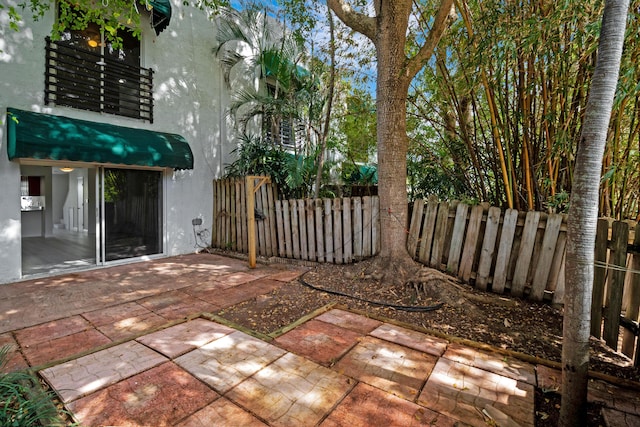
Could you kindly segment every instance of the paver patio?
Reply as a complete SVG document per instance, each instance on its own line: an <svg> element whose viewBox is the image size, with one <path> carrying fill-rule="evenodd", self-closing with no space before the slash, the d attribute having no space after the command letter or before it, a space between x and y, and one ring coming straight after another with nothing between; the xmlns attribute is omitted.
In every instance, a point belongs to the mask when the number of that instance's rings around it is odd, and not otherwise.
<svg viewBox="0 0 640 427"><path fill-rule="evenodd" d="M0 342L16 345L21 350L12 355L11 368L33 365L83 426L111 425L124 426L265 426L341 426L486 425L485 411L522 426L534 426L534 386L558 387L560 373L543 365L534 366L495 352L480 350L340 309L332 309L297 326L269 342L215 321L206 313L264 294L301 275L304 269L280 265L249 270L244 262L215 255L192 255L0 286L0 335ZM590 383L590 399L604 402L607 425L634 425L640 418L640 394L599 381ZM31 309L15 304L32 304ZM71 305L60 303L73 298Z"/></svg>

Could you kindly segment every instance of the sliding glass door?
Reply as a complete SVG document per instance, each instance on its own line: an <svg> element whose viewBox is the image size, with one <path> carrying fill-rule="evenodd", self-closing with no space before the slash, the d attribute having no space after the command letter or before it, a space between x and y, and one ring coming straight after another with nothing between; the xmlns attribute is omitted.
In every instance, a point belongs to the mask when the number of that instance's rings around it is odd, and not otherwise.
<svg viewBox="0 0 640 427"><path fill-rule="evenodd" d="M100 258L106 262L162 253L162 224L162 171L104 168L101 188L102 208L101 228L104 239Z"/></svg>

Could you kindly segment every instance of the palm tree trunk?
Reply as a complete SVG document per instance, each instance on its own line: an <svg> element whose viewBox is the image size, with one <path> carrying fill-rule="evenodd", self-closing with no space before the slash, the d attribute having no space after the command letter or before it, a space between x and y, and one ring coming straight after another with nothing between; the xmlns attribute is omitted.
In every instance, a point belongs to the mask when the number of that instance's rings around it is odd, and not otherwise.
<svg viewBox="0 0 640 427"><path fill-rule="evenodd" d="M606 0L597 61L591 85L584 122L579 142L574 174L569 215L565 279L566 283L562 362L563 369L562 388L562 402L559 426L579 426L586 425L587 386L589 353L590 313L594 268L594 249L598 209L598 191L604 150L619 72L625 31L629 0Z"/></svg>

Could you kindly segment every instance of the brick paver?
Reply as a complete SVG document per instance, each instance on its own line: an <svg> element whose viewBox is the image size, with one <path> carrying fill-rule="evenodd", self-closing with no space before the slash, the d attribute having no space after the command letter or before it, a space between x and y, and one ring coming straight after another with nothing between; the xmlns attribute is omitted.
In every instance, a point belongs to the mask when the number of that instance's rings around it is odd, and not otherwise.
<svg viewBox="0 0 640 427"><path fill-rule="evenodd" d="M92 328L88 321L80 316L74 316L54 321L16 331L15 335L20 345L24 347L34 345L46 341L50 341Z"/></svg>
<svg viewBox="0 0 640 427"><path fill-rule="evenodd" d="M536 384L536 375L534 366L530 364L511 357L492 352L483 351L459 344L451 343L442 357L457 362L470 365L490 372L534 385Z"/></svg>
<svg viewBox="0 0 640 427"><path fill-rule="evenodd" d="M640 426L640 416L623 412L609 408L603 408L602 413L605 423L607 427L635 427Z"/></svg>
<svg viewBox="0 0 640 427"><path fill-rule="evenodd" d="M353 386L352 381L348 378L297 355L287 353L273 363L258 371L245 381L240 383L226 394L228 398L247 408L273 426L293 426L314 425L324 418Z"/></svg>
<svg viewBox="0 0 640 427"><path fill-rule="evenodd" d="M167 319L161 317L135 302L133 302L82 314L87 319L101 332L108 337L115 341L138 335L156 328L167 323Z"/></svg>
<svg viewBox="0 0 640 427"><path fill-rule="evenodd" d="M316 317L316 319L327 323L335 324L334 325L360 333L365 334L369 333L382 324L380 321L346 311L337 309L333 309Z"/></svg>
<svg viewBox="0 0 640 427"><path fill-rule="evenodd" d="M181 290L177 290L146 298L138 302L141 306L170 321L178 320L201 313L208 312L215 312L216 306L189 295Z"/></svg>
<svg viewBox="0 0 640 427"><path fill-rule="evenodd" d="M190 373L209 385L222 394L230 389L283 355L285 351L241 332L236 331L177 358L175 362Z"/></svg>
<svg viewBox="0 0 640 427"><path fill-rule="evenodd" d="M204 319L194 319L194 320L184 323L138 338L137 341L159 352L172 359L231 333L236 330Z"/></svg>
<svg viewBox="0 0 640 427"><path fill-rule="evenodd" d="M343 426L356 427L385 426L427 426L450 427L458 426L457 421L446 416L363 383L359 383L320 426L322 427L339 427Z"/></svg>
<svg viewBox="0 0 640 427"><path fill-rule="evenodd" d="M248 412L242 409L225 398L221 397L175 426L178 427L240 427L266 427L267 425Z"/></svg>
<svg viewBox="0 0 640 427"><path fill-rule="evenodd" d="M511 417L518 423L524 426L534 426L534 386L529 384L476 368L440 357L418 399L418 403L431 409L472 425L479 426L486 426L485 422L481 414L486 405L491 405Z"/></svg>
<svg viewBox="0 0 640 427"><path fill-rule="evenodd" d="M289 351L306 357L318 363L325 365L332 365L355 344L362 334L348 330L338 326L313 319L281 336L274 341L276 344Z"/></svg>
<svg viewBox="0 0 640 427"><path fill-rule="evenodd" d="M58 393L64 402L69 402L76 399L165 362L167 359L156 352L134 341L126 343L103 350L42 371L41 374Z"/></svg>
<svg viewBox="0 0 640 427"><path fill-rule="evenodd" d="M100 346L106 345L112 342L110 339L100 332L93 328L91 329L65 336L48 341L42 341L30 346L23 346L22 351L31 366L40 366L54 361L68 358L83 353Z"/></svg>
<svg viewBox="0 0 640 427"><path fill-rule="evenodd" d="M371 337L366 337L350 351L335 365L334 369L340 372L388 392L412 401L416 396L435 365L438 358L403 346Z"/></svg>
<svg viewBox="0 0 640 427"><path fill-rule="evenodd" d="M8 332L4 334L0 334L0 347L8 346L8 351L5 366L0 369L0 372L11 372L28 368L28 364L22 354L18 349L18 345L14 339Z"/></svg>
<svg viewBox="0 0 640 427"><path fill-rule="evenodd" d="M439 357L444 353L448 345L448 341L437 338L415 331L398 326L384 323L370 333L370 335L384 340L398 344Z"/></svg>
<svg viewBox="0 0 640 427"><path fill-rule="evenodd" d="M115 384L70 403L68 406L82 426L152 426L157 427L172 426L180 420L192 414L218 397L216 393L198 380L172 363L168 362Z"/></svg>

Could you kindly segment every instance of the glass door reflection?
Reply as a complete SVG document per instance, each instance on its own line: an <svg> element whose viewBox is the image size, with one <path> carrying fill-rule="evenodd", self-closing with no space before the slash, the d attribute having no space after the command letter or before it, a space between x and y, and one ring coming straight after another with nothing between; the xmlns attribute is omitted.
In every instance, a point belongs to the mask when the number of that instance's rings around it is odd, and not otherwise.
<svg viewBox="0 0 640 427"><path fill-rule="evenodd" d="M108 168L104 168L104 199L105 261L111 261L162 253L162 172Z"/></svg>

